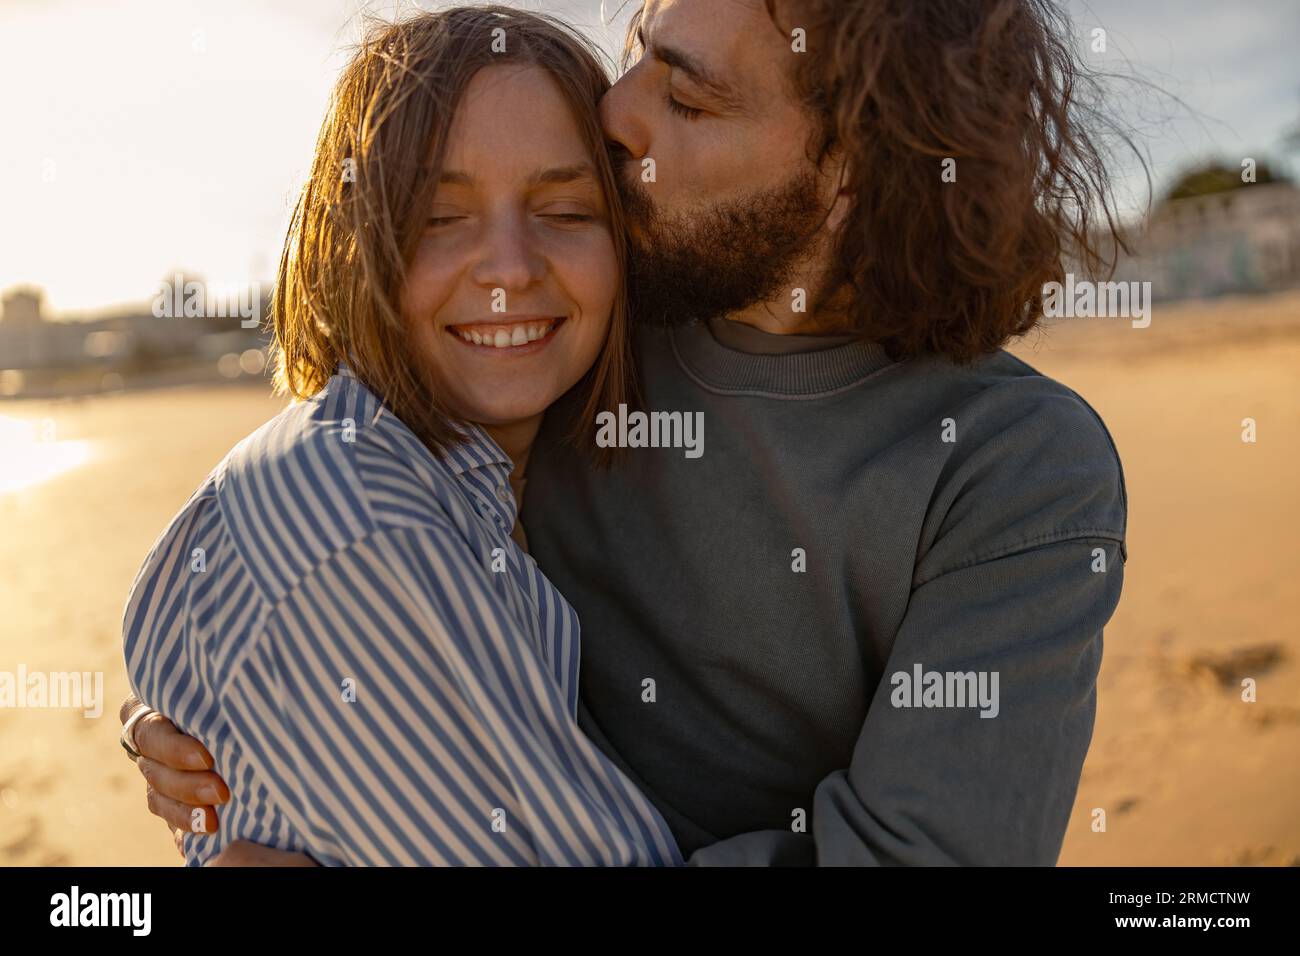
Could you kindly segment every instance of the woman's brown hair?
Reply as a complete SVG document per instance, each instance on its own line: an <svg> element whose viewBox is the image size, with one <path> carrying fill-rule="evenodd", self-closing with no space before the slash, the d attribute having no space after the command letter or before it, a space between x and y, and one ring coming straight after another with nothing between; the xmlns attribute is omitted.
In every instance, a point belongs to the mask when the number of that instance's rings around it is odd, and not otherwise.
<svg viewBox="0 0 1300 956"><path fill-rule="evenodd" d="M462 441L460 425L447 409L436 381L412 355L409 332L400 305L407 266L424 229L444 159L448 133L465 90L480 68L507 63L536 66L550 73L571 108L589 151L609 210L611 231L620 268L627 266L626 235L614 177L595 108L610 80L589 42L556 19L495 5L423 13L372 29L338 81L318 138L311 172L293 211L272 302L276 351L276 384L280 391L302 400L319 392L343 361L436 453ZM632 383L624 282L620 282L610 329L601 355L580 385L588 395L575 434L592 434L597 412L628 401Z"/></svg>

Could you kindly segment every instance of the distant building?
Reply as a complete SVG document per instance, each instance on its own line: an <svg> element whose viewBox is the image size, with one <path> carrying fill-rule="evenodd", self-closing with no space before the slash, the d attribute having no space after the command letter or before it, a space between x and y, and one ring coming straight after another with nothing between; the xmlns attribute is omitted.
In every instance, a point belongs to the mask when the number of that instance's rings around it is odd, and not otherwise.
<svg viewBox="0 0 1300 956"><path fill-rule="evenodd" d="M79 358L81 351L80 335L69 335L59 324L45 321L42 310L42 297L38 289L20 288L6 293L3 298L3 310L0 314L0 370L39 368L75 363Z"/></svg>
<svg viewBox="0 0 1300 956"><path fill-rule="evenodd" d="M7 328L36 327L43 321L42 310L42 296L38 290L27 288L20 288L9 291L3 298L3 311L0 315L0 319Z"/></svg>
<svg viewBox="0 0 1300 956"><path fill-rule="evenodd" d="M44 318L40 290L21 288L5 293L0 318L0 370L44 370L94 366L141 370L179 361L209 361L214 345L232 351L263 347L267 341L260 329L243 329L240 317L156 317L149 307L91 320L50 321ZM263 296L258 304L260 317L266 315L270 296Z"/></svg>
<svg viewBox="0 0 1300 956"><path fill-rule="evenodd" d="M1268 292L1300 286L1300 190L1288 182L1251 184L1226 191L1161 202L1141 227L1124 232L1134 254L1120 255L1114 279L1118 281L1150 281L1153 299L1171 299Z"/></svg>

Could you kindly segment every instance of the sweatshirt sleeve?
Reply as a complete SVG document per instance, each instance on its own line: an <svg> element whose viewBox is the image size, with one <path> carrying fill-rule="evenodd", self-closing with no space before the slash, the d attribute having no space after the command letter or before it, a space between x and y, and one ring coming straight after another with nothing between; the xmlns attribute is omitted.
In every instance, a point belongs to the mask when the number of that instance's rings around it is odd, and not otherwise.
<svg viewBox="0 0 1300 956"><path fill-rule="evenodd" d="M943 575L917 589L858 739L850 766L823 778L815 792L808 835L772 831L744 834L698 850L689 862L694 865L946 865L1053 865L1058 856L1093 728L1103 626L1119 600L1123 569L1118 542L1091 537L1047 543ZM903 689L889 678L901 672L911 678L918 663L923 671L987 673L997 691L989 707L895 707ZM1107 571L1091 571L1101 552Z"/></svg>
<svg viewBox="0 0 1300 956"><path fill-rule="evenodd" d="M912 591L847 767L826 775L815 788L806 833L772 830L741 834L695 851L691 865L1054 865L1059 854L1093 729L1103 630L1119 602L1125 561L1126 496L1119 461L1103 425L1082 401L1055 395L1037 415L1027 415L1020 431L990 428L973 453L954 455L949 475L936 492L937 507L925 530ZM987 698L964 706L926 706L925 675L972 675ZM977 436L984 426L975 411L957 419Z"/></svg>

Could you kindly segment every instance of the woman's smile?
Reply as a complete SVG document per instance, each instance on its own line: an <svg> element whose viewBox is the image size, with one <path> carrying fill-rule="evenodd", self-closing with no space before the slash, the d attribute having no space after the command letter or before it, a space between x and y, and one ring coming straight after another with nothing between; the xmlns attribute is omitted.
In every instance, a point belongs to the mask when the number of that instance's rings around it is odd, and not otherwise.
<svg viewBox="0 0 1300 956"><path fill-rule="evenodd" d="M445 326L445 330L468 348L481 352L512 356L532 354L545 348L555 337L568 317L563 315L550 316L530 315L528 316L506 317Z"/></svg>

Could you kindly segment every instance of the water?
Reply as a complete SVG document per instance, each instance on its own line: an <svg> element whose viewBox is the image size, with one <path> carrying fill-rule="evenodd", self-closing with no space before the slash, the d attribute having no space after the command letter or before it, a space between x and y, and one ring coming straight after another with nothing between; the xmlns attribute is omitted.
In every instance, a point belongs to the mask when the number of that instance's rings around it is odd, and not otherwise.
<svg viewBox="0 0 1300 956"><path fill-rule="evenodd" d="M93 458L92 442L83 440L60 440L57 436L56 422L51 418L29 419L0 416L0 495L31 487L84 464Z"/></svg>

